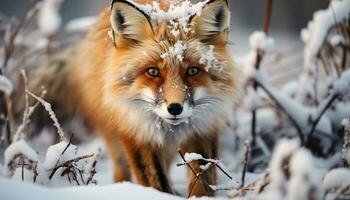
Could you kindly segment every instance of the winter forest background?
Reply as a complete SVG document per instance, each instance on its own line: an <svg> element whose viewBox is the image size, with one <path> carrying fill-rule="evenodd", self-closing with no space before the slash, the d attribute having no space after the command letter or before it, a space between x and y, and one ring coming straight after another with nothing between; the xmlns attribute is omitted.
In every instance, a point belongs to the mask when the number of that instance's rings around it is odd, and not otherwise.
<svg viewBox="0 0 350 200"><path fill-rule="evenodd" d="M222 135L220 144L221 160L212 162L219 170L219 184L211 187L217 191L217 199L350 199L350 91L350 0L313 0L301 1L279 0L230 0L231 17L230 48L238 66L247 76L244 86L245 93L242 101L232 113L233 119L231 125ZM186 163L202 157L194 154L186 154L183 160L179 155L171 170L173 184L181 197L163 194L154 190L129 183L112 185L112 165L102 141L86 130L80 118L66 119L57 106L45 98L45 94L53 91L31 91L27 83L34 75L35 67L44 63L65 47L81 39L98 12L111 2L107 0L48 0L38 1L16 0L0 0L0 63L1 67L0 84L0 104L1 108L0 125L0 199L25 199L29 196L34 199L100 199L186 199ZM272 5L272 12L265 9Z"/></svg>

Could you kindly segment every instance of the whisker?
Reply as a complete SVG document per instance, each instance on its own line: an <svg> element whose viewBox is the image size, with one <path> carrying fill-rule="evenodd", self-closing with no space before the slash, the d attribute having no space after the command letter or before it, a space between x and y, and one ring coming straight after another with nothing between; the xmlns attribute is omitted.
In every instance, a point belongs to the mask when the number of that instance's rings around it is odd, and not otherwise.
<svg viewBox="0 0 350 200"><path fill-rule="evenodd" d="M139 97L135 97L137 98L130 98L130 101L142 103L146 104L150 104L150 105L154 106L158 103L156 101L150 98L146 99Z"/></svg>
<svg viewBox="0 0 350 200"><path fill-rule="evenodd" d="M194 105L196 106L206 104L210 105L211 104L217 104L223 101L219 98L215 97L205 97L200 99L199 99L195 101L194 100Z"/></svg>

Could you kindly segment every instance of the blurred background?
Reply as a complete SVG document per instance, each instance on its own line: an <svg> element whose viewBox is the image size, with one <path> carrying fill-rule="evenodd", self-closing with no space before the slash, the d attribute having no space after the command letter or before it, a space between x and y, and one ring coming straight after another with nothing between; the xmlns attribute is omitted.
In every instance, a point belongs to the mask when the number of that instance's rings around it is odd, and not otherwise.
<svg viewBox="0 0 350 200"><path fill-rule="evenodd" d="M270 33L275 39L277 43L285 48L292 48L302 44L299 35L301 28L306 27L308 21L312 19L312 15L314 11L327 8L329 0L309 0L305 1L301 0L276 0L274 3ZM248 47L248 38L251 32L255 30L260 30L262 27L265 5L263 0L229 0L232 14L231 31L231 43L233 43L233 48L234 52L239 54L245 52ZM65 0L61 9L61 15L63 18L64 23L66 23L73 19L85 16L92 16L97 14L102 9L107 6L109 6L110 0ZM7 16L15 16L19 17L23 12L30 1L26 0L0 0L0 13L1 13Z"/></svg>

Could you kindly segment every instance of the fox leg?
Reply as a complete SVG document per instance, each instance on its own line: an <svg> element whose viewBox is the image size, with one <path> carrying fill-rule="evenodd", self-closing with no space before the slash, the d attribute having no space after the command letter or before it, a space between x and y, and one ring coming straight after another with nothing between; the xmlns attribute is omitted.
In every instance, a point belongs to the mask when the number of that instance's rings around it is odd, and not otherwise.
<svg viewBox="0 0 350 200"><path fill-rule="evenodd" d="M127 156L133 172L135 176L137 183L148 187L152 187L161 191L169 193L174 194L169 182L167 171L167 165L165 157L167 153L160 148L152 147L148 145L136 145L133 140L123 140L126 151Z"/></svg>
<svg viewBox="0 0 350 200"><path fill-rule="evenodd" d="M212 166L200 175L198 180L190 169L188 171L188 179L189 177L188 186L188 196L196 196L198 197L203 196L214 196L215 192L208 185L216 185L217 179L216 166ZM192 153L196 153L201 155L205 158L217 159L218 153L217 140L218 140L216 135L212 136L200 136L196 135L189 139L187 143L182 146L183 152ZM201 165L205 165L208 163L205 161L192 161L190 164L192 168L196 174L202 171L200 167Z"/></svg>
<svg viewBox="0 0 350 200"><path fill-rule="evenodd" d="M127 181L131 181L131 176L130 167L128 162L121 142L117 134L108 132L108 135L104 135L105 141L111 157L112 157L114 168L114 181L117 182Z"/></svg>

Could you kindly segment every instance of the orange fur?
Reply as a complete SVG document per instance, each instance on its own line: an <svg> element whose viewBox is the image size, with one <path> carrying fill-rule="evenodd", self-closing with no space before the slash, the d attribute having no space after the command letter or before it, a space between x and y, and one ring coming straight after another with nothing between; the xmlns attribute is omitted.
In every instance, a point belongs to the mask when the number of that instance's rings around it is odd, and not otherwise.
<svg viewBox="0 0 350 200"><path fill-rule="evenodd" d="M133 13L133 19L138 26L134 30L144 30L140 34L131 35L132 39L124 35L123 30L114 30L114 42L107 36L112 27L110 22L111 11L105 9L99 17L98 21L88 34L85 40L76 48L78 53L70 66L69 79L74 89L81 113L87 120L107 142L112 157L115 161L115 181L130 180L129 164L137 182L143 185L153 187L166 192L173 193L168 176L170 162L180 146L189 151L201 153L204 157L217 158L217 134L226 125L228 113L216 113L216 109L229 112L236 97L238 88L236 78L237 72L226 48L227 34L226 29L211 37L202 36L197 24L201 23L200 18L194 18L193 23L194 31L187 32L180 28L179 35L175 36L169 31L167 21L147 23L140 13ZM189 124L183 123L175 126L168 124L153 112L147 111L149 105L145 102L138 102L145 94L168 105L175 102L183 106L187 103L195 100L195 94L201 95L199 91L204 88L213 101L219 99L220 103L216 104L219 108L211 108L207 111L193 109ZM198 49L199 42L206 50L210 45L214 46L216 56L221 65L221 70L213 68L205 70L206 65L199 62L201 55ZM168 50L181 40L186 46L182 59L172 56L160 56L170 51ZM203 182L196 185L192 195L213 195L214 193ZM216 180L215 170L210 170L204 176L205 181L211 184L215 184ZM160 77L150 77L145 70L150 66L159 67ZM192 78L187 75L188 69L193 66L198 66L200 73ZM169 6L168 2L161 0L161 7L166 11ZM121 9L132 9L126 5L122 3L115 6ZM214 0L219 6L226 5L224 0ZM193 162L194 168L199 171L199 163ZM150 3L151 0L141 0L137 3ZM189 176L192 184L195 177ZM120 28L117 23L113 28ZM127 10L127 14L135 11ZM115 17L119 17L120 13L116 13ZM117 19L123 21L129 18ZM122 155L125 150L126 156ZM120 141L124 148L120 146Z"/></svg>

